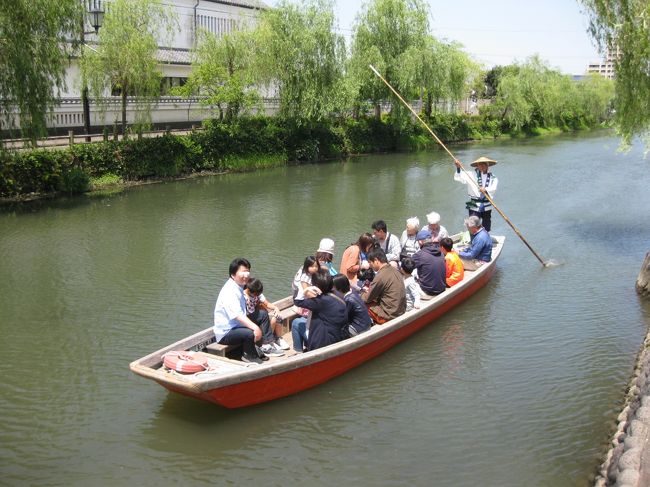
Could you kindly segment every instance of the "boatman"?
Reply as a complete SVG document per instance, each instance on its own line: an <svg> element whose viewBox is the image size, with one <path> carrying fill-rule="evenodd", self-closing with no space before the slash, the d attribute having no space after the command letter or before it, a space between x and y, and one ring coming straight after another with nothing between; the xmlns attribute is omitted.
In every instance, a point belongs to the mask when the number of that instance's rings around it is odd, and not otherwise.
<svg viewBox="0 0 650 487"><path fill-rule="evenodd" d="M462 164L457 160L454 161L456 167L456 171L454 175L454 180L466 185L470 200L466 202L466 207L469 212L469 216L476 216L481 219L483 228L488 232L491 230L491 212L492 206L486 195L487 193L492 199L497 189L498 179L488 168L496 164L495 160L482 156L470 164L475 168L474 172L462 170Z"/></svg>

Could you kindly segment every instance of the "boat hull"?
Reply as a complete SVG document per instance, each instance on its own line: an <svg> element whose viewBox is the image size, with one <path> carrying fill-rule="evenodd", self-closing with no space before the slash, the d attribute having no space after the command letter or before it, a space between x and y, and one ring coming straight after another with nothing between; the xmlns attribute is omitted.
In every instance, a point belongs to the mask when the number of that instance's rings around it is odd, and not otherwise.
<svg viewBox="0 0 650 487"><path fill-rule="evenodd" d="M284 397L315 387L356 367L379 355L428 325L451 309L464 301L488 283L495 270L495 266L491 265L478 275L459 292L424 313L408 321L398 329L384 335L380 335L356 348L312 363L288 370L280 370L276 373L199 391L193 390L165 381L157 381L171 391L215 403L228 408L239 408L266 402Z"/></svg>

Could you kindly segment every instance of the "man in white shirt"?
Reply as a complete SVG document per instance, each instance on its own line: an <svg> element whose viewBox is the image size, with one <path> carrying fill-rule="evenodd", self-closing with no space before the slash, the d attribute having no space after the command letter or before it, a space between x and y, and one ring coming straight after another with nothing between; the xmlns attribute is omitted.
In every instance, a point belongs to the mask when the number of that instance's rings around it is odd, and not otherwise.
<svg viewBox="0 0 650 487"><path fill-rule="evenodd" d="M374 221L371 226L373 235L380 247L386 255L389 264L396 268L398 267L401 250L401 245L398 237L395 235L387 231L386 223L382 220Z"/></svg>
<svg viewBox="0 0 650 487"><path fill-rule="evenodd" d="M250 277L250 262L243 258L237 258L232 261L229 267L229 278L220 291L214 308L214 333L218 343L228 345L241 345L243 350L242 361L246 362L261 363L262 361L256 350L255 343L261 340L262 334L260 327L247 317L246 301L244 295L243 290Z"/></svg>
<svg viewBox="0 0 650 487"><path fill-rule="evenodd" d="M489 167L494 165L498 162L483 155L470 164L476 171L463 171L460 161L455 160L456 170L454 174L454 180L466 185L470 200L465 204L470 216L476 216L480 218L484 229L489 232L491 228L491 212L492 206L486 195L487 193L492 199L498 187L498 180L496 176L489 171Z"/></svg>

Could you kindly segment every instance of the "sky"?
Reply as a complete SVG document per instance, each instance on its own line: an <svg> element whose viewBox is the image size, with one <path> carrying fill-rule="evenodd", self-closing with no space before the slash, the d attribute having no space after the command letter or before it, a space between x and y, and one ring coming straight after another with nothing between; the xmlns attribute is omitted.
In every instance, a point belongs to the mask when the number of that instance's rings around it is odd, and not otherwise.
<svg viewBox="0 0 650 487"><path fill-rule="evenodd" d="M505 65L525 61L529 56L537 54L553 68L565 74L585 74L588 64L602 58L587 32L588 17L577 0L546 0L533 2L529 0L427 0L431 14L430 22L432 33L437 39L460 42L464 46L464 50L487 68L497 65ZM338 19L340 33L350 40L355 19L364 2L360 0L335 0L335 12ZM275 6L281 0L265 0L266 5Z"/></svg>

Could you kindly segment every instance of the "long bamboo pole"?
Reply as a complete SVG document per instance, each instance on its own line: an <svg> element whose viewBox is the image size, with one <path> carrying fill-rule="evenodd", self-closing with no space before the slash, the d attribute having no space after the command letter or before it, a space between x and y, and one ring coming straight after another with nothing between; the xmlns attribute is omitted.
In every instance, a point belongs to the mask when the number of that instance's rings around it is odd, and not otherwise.
<svg viewBox="0 0 650 487"><path fill-rule="evenodd" d="M457 166L461 169L466 176L468 180L472 182L478 191L483 193L490 202L495 210L499 213L531 252L544 267L548 265L531 246L511 221L496 204L487 191L482 191L475 179L464 168L461 163L416 112L388 82L384 78L371 64L370 66L371 69L411 112L428 131L439 144L449 155Z"/></svg>

